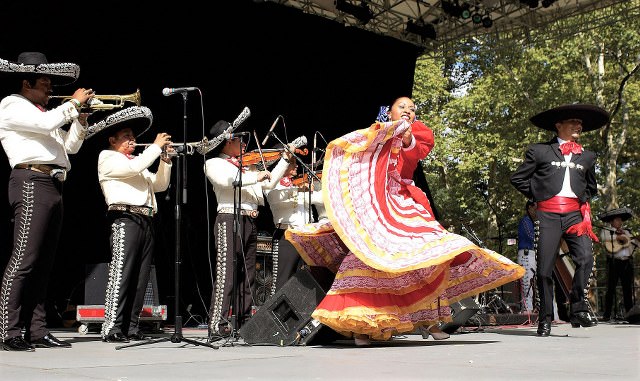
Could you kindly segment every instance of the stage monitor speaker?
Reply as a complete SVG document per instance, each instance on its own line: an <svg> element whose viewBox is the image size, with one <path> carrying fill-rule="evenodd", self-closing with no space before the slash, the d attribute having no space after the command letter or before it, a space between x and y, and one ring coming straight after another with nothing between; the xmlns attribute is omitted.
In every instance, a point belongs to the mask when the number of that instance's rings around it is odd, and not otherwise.
<svg viewBox="0 0 640 381"><path fill-rule="evenodd" d="M626 321L632 324L640 324L640 304L636 304L626 313L624 317Z"/></svg>
<svg viewBox="0 0 640 381"><path fill-rule="evenodd" d="M104 305L105 302L106 288L108 280L108 273L109 263L86 264L85 292L84 305ZM159 305L158 286L156 276L155 265L151 265L150 277L145 294L145 305Z"/></svg>
<svg viewBox="0 0 640 381"><path fill-rule="evenodd" d="M472 317L477 314L480 309L480 307L477 303L474 298L469 297L461 300L450 305L452 312L453 322L443 324L440 328L443 331L450 334L454 333L458 328L462 326Z"/></svg>
<svg viewBox="0 0 640 381"><path fill-rule="evenodd" d="M288 346L295 345L325 344L336 340L340 335L311 317L314 310L326 294L307 268L303 268L284 284L282 288L278 291L262 305L251 319L240 328L239 333L247 344Z"/></svg>

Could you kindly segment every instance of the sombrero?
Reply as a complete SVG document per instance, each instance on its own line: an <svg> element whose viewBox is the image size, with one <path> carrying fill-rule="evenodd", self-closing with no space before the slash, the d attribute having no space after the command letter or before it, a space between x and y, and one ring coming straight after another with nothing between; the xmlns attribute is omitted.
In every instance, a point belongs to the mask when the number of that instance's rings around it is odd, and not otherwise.
<svg viewBox="0 0 640 381"><path fill-rule="evenodd" d="M210 129L210 135L212 138L208 140L208 142L204 150L199 153L206 154L211 153L212 156L217 156L221 151L223 146L221 144L226 138L231 129L231 124L224 120L218 120Z"/></svg>
<svg viewBox="0 0 640 381"><path fill-rule="evenodd" d="M109 115L101 121L89 126L85 140L99 135L103 136L105 131L112 132L117 132L118 129L127 128L131 128L137 138L138 137L148 130L152 124L153 118L152 112L149 108L142 106L134 106L117 111Z"/></svg>
<svg viewBox="0 0 640 381"><path fill-rule="evenodd" d="M39 52L22 52L15 63L0 58L0 76L11 78L30 78L42 76L46 76L50 78L54 86L68 85L76 81L79 75L80 69L77 64L69 63L49 63L45 55Z"/></svg>
<svg viewBox="0 0 640 381"><path fill-rule="evenodd" d="M594 130L602 127L608 122L610 117L607 111L597 106L588 104L567 104L541 112L529 119L536 126L551 131L556 131L555 123L569 119L580 119L582 122L582 128L583 132Z"/></svg>
<svg viewBox="0 0 640 381"><path fill-rule="evenodd" d="M624 207L610 210L598 216L599 219L605 222L608 222L612 220L616 217L620 217L624 221L629 219L633 216L633 212L630 208Z"/></svg>

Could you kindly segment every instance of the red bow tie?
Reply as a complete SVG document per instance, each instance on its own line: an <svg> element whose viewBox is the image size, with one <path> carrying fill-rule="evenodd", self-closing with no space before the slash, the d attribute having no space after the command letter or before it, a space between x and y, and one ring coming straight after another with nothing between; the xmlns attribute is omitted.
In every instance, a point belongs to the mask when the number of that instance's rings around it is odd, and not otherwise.
<svg viewBox="0 0 640 381"><path fill-rule="evenodd" d="M567 155L570 153L577 154L581 154L583 150L582 146L581 145L574 142L564 142L566 143L562 143L559 147L563 155Z"/></svg>
<svg viewBox="0 0 640 381"><path fill-rule="evenodd" d="M281 177L280 184L283 186L287 187L291 187L293 184L293 183L290 177L283 177L282 179Z"/></svg>
<svg viewBox="0 0 640 381"><path fill-rule="evenodd" d="M239 160L235 157L230 157L226 159L226 160L234 165L239 168L240 168L240 164ZM245 172L245 168L243 166L242 171L243 172Z"/></svg>

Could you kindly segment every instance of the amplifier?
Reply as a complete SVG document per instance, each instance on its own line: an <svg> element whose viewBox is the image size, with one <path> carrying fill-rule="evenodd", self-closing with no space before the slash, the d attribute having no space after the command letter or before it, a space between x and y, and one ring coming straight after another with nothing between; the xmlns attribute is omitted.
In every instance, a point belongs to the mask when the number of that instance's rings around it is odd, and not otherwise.
<svg viewBox="0 0 640 381"><path fill-rule="evenodd" d="M257 239L257 252L262 254L271 255L272 253L272 238L271 236L267 236L259 235Z"/></svg>

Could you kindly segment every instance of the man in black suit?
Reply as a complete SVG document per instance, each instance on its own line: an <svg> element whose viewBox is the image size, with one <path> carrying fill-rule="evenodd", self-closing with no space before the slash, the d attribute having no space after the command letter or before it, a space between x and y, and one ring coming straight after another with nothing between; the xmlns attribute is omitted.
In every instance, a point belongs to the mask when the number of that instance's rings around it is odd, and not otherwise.
<svg viewBox="0 0 640 381"><path fill-rule="evenodd" d="M553 283L552 274L558 254L560 243L563 238L568 245L571 257L576 267L570 294L571 311L570 320L573 327L588 327L597 325L597 320L591 312L586 296L586 290L593 265L592 240L599 241L592 230L589 200L596 195L597 187L595 173L596 153L585 150L577 143L580 133L597 129L609 122L609 115L606 111L596 106L585 104L572 104L557 107L540 113L532 117L530 121L539 128L557 132L557 136L547 142L535 144L528 147L524 161L513 174L511 178L512 185L529 199L537 203L537 218L539 222L539 234L537 244L537 284L540 301L537 336L549 336L553 314Z"/></svg>

